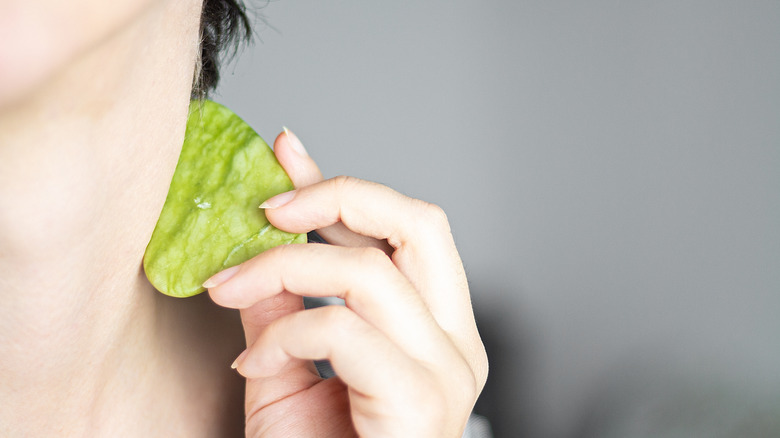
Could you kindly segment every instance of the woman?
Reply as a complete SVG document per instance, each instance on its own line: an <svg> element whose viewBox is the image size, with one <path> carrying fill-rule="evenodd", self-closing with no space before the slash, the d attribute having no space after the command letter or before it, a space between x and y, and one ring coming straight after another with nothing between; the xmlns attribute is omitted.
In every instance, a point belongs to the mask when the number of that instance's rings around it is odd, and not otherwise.
<svg viewBox="0 0 780 438"><path fill-rule="evenodd" d="M13 0L0 6L0 200L0 289L3 300L0 326L0 436L229 436L244 430L247 436L459 436L487 376L487 359L474 323L465 276L443 213L435 206L405 197L381 185L344 177L325 180L294 134L282 132L274 143L275 153L298 189L267 200L263 207L274 226L294 233L316 230L333 245L294 245L269 251L207 280L209 294L185 300L170 299L154 291L140 268L143 253L163 203L182 141L194 76L207 88L215 85L215 49L242 20L235 4L222 0L128 0L111 2L29 2ZM348 306L302 311L301 295L342 295ZM314 359L330 359L339 378L320 380L310 363ZM229 366L232 362L246 381L240 381ZM305 274L289 267L307 265Z"/></svg>

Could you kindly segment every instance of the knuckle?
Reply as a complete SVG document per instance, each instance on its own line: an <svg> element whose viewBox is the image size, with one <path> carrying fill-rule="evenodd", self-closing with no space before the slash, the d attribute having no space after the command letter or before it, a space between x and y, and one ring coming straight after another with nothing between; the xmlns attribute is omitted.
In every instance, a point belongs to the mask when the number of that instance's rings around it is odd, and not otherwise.
<svg viewBox="0 0 780 438"><path fill-rule="evenodd" d="M475 371L476 381L478 393L482 391L487 381L489 373L489 359L483 346L480 356L477 361L477 365Z"/></svg>
<svg viewBox="0 0 780 438"><path fill-rule="evenodd" d="M477 398L479 393L478 388L478 378L473 370L464 363L464 366L460 367L458 372L454 375L455 382L453 382L456 389L457 393L454 399L458 401L460 405L470 408Z"/></svg>
<svg viewBox="0 0 780 438"><path fill-rule="evenodd" d="M449 230L449 221L445 211L438 205L432 203L424 202L423 207L423 215L428 222L432 224L436 227L440 229L444 229Z"/></svg>
<svg viewBox="0 0 780 438"><path fill-rule="evenodd" d="M361 180L357 178L345 175L340 175L335 177L334 177L329 180L330 184L334 186L335 189L340 191L349 189L359 184L360 184Z"/></svg>

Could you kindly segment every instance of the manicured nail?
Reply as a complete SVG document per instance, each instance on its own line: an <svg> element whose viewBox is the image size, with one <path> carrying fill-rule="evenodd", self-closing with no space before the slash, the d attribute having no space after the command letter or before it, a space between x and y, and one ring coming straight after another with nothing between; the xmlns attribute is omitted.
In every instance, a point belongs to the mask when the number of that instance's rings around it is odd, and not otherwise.
<svg viewBox="0 0 780 438"><path fill-rule="evenodd" d="M231 369L236 369L244 359L248 353L248 349L246 349L237 357L231 365Z"/></svg>
<svg viewBox="0 0 780 438"><path fill-rule="evenodd" d="M289 141L291 147L299 154L303 156L309 156L303 145L296 135L293 133L285 126L283 129Z"/></svg>
<svg viewBox="0 0 780 438"><path fill-rule="evenodd" d="M202 284L202 287L207 288L212 288L224 283L236 274L240 268L240 265L237 265L226 269L218 273L211 277Z"/></svg>
<svg viewBox="0 0 780 438"><path fill-rule="evenodd" d="M260 205L259 208L264 209L272 209L280 207L290 202L294 197L297 191L293 190L275 196L267 200Z"/></svg>

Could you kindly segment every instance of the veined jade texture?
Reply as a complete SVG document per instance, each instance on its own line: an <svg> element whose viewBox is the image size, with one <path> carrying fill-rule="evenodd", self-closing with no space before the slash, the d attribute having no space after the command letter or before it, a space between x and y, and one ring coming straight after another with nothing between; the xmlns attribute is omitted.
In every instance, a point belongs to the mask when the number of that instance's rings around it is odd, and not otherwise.
<svg viewBox="0 0 780 438"><path fill-rule="evenodd" d="M239 264L264 251L278 245L306 242L306 235L283 232L270 224L259 205L272 196L293 189L293 185L268 145L252 128L226 107L211 101L192 101L190 108L184 143L165 203L144 256L144 269L151 284L162 293L177 297L189 297L204 291L202 283L212 275L226 268Z"/></svg>

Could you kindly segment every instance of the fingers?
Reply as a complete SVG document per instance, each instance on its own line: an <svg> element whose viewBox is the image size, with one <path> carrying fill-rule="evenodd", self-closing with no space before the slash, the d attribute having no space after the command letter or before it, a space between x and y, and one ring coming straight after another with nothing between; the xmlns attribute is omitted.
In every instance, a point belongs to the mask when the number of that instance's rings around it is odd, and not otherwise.
<svg viewBox="0 0 780 438"><path fill-rule="evenodd" d="M308 154L300 141L294 133L285 128L283 132L277 137L274 143L274 150L276 157L291 179L296 188L302 188L319 182L323 180L322 174L315 162ZM389 249L387 244L350 231L343 224L338 223L318 229L318 233L328 242L339 245L357 247L377 247L388 253Z"/></svg>
<svg viewBox="0 0 780 438"><path fill-rule="evenodd" d="M332 243L348 246L375 246L392 255L392 260L418 291L438 323L445 331L454 335L455 341L468 356L475 358L473 365L476 369L487 369L487 362L474 318L465 274L452 237L447 219L442 210L434 205L404 196L384 186L346 177L339 177L326 181L321 180L322 176L310 156L295 152L303 148L294 133L286 132L279 136L275 145L279 159L291 175L298 190L269 200L271 204L286 196L290 202L266 210L266 215L275 226L289 231L304 232L316 228L324 238Z"/></svg>
<svg viewBox="0 0 780 438"><path fill-rule="evenodd" d="M362 436L376 436L387 427L407 427L416 433L399 429L381 436L433 436L441 434L441 427L450 425L448 414L458 418L469 411L475 397L473 390L450 392L454 397L446 397L444 387L473 388L467 366L462 360L453 362L446 357L427 365L410 358L381 332L348 309L336 305L296 313L280 319L270 325L242 359L238 367L239 372L247 378L266 378L275 375L286 368L289 361L329 358L338 376L349 388L354 419L369 418L368 423L354 424ZM420 425L428 425L437 428L421 434Z"/></svg>
<svg viewBox="0 0 780 438"><path fill-rule="evenodd" d="M241 265L237 273L224 283L208 289L212 299L220 305L233 308L250 309L257 323L246 328L249 342L272 320L290 312L290 294L313 296L336 296L344 299L349 308L384 334L408 354L416 359L433 361L453 347L450 340L437 324L419 295L383 252L373 248L349 248L327 245L289 245L273 248Z"/></svg>
<svg viewBox="0 0 780 438"><path fill-rule="evenodd" d="M278 159L290 176L297 189L270 199L263 205L270 222L278 228L293 232L316 230L327 240L339 246L299 245L275 248L239 266L230 279L208 289L213 299L222 305L241 308L250 347L240 361L239 370L248 377L270 376L285 368L284 375L306 372L301 365L303 360L328 358L349 387L360 395L390 397L400 393L397 383L409 380L410 375L420 377L420 382L439 382L439 394L461 394L454 397L468 406L483 387L487 372L487 361L475 324L465 275L444 213L437 206L407 197L381 185L347 177L323 181L321 172L294 135L287 131L277 138L274 147ZM298 295L343 297L348 307L298 312ZM441 382L469 383L465 392L457 388L442 389ZM432 372L438 376L438 380L421 376ZM396 385L382 386L387 379ZM384 253L367 248L381 248Z"/></svg>
<svg viewBox="0 0 780 438"><path fill-rule="evenodd" d="M385 186L348 177L339 177L279 195L266 201L266 214L270 222L279 228L292 232L301 232L328 226L340 222L353 232L388 242L394 249L392 259L400 271L409 279L445 330L456 330L473 321L473 317L465 274L451 235L446 216L437 206L407 197Z"/></svg>
<svg viewBox="0 0 780 438"><path fill-rule="evenodd" d="M327 306L297 313L274 321L261 335L238 364L238 371L249 378L268 377L277 374L291 358L315 360L328 358L338 375L361 393L375 395L392 392L382 382L374 381L361 373L357 373L353 368L370 369L381 369L383 360L399 365L397 370L387 370L392 375L402 376L414 367L413 361L379 331L345 307L337 306Z"/></svg>
<svg viewBox="0 0 780 438"><path fill-rule="evenodd" d="M385 186L348 177L337 177L279 195L266 201L266 215L276 227L293 232L300 232L343 224L350 232L371 237L379 241L387 241L392 247L390 254L395 265L417 290L439 326L450 335L458 347L471 361L474 369L483 370L480 380L485 381L487 373L487 360L475 322L465 273L454 243L446 216L438 206L407 197Z"/></svg>
<svg viewBox="0 0 780 438"><path fill-rule="evenodd" d="M323 177L317 165L309 155L300 141L292 132L285 128L283 132L278 135L274 143L274 152L278 160L290 177L295 187L304 187L322 181Z"/></svg>
<svg viewBox="0 0 780 438"><path fill-rule="evenodd" d="M241 308L241 318L243 323L246 341L247 345L254 343L261 331L273 321L284 316L304 309L302 297L288 292L282 292L263 299L258 300L251 305ZM212 300L214 296L212 293Z"/></svg>

